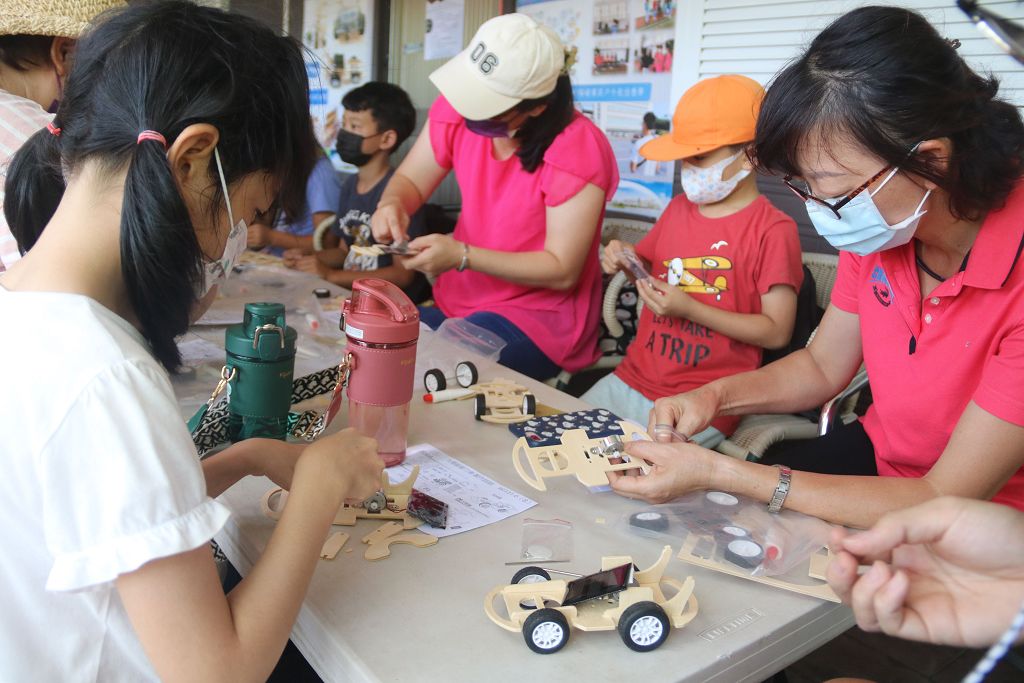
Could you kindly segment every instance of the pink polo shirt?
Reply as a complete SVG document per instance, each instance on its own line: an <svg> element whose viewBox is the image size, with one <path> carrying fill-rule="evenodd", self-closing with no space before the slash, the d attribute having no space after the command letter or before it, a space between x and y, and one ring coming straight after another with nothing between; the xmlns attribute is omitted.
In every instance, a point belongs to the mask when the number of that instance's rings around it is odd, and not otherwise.
<svg viewBox="0 0 1024 683"><path fill-rule="evenodd" d="M546 224L546 208L558 206L575 196L589 183L599 187L610 200L619 182L616 161L606 137L596 126L580 114L553 140L536 172L526 173L516 155L502 162L494 157L492 140L468 131L462 118L441 95L429 110L430 137L435 158L439 165L454 172L462 194L462 209L453 237L472 246L506 252L526 252L543 250L548 230L558 230L560 226ZM573 373L596 361L601 289L601 275L598 251L603 210L590 235L591 257L586 260L576 286L566 292L521 285L471 270L445 272L438 278L433 290L436 303L447 316L463 317L482 310L502 315L518 327L556 364Z"/></svg>
<svg viewBox="0 0 1024 683"><path fill-rule="evenodd" d="M874 400L862 422L875 448L878 473L883 476L922 477L940 457L965 407L971 401L1002 420L1024 427L1024 264L1020 259L1024 243L1024 182L1020 181L1003 209L989 213L976 239L965 270L943 282L922 302L912 243L864 257L842 252L831 303L845 311L859 315L864 357ZM1024 470L1018 470L993 500L1024 510ZM982 461L986 454L981 451L955 455Z"/></svg>

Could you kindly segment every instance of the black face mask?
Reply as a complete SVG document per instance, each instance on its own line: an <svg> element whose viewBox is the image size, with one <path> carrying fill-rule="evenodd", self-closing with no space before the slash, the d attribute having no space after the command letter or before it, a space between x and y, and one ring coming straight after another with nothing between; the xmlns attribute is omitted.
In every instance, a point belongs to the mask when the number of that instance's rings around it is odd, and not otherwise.
<svg viewBox="0 0 1024 683"><path fill-rule="evenodd" d="M362 145L365 140L373 137L377 137L380 133L370 136L364 137L352 132L342 129L338 134L336 146L336 150L343 161L358 167L363 166L369 162L373 155L362 152Z"/></svg>

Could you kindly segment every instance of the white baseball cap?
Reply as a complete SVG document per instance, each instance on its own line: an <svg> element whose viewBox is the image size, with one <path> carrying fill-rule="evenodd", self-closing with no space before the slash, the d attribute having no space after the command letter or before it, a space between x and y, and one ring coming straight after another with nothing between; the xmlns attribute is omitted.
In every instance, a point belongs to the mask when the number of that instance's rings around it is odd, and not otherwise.
<svg viewBox="0 0 1024 683"><path fill-rule="evenodd" d="M563 44L554 31L524 14L513 13L492 18L483 24L465 49L431 74L430 79L459 114L470 120L483 120L501 114L524 100L543 97L553 92L564 65Z"/></svg>

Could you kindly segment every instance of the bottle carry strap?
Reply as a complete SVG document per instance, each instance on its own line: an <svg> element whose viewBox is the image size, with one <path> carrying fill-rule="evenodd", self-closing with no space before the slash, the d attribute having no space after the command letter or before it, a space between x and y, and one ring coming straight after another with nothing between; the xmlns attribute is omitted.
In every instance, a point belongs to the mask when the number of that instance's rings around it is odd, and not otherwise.
<svg viewBox="0 0 1024 683"><path fill-rule="evenodd" d="M222 400L218 402L228 382L234 377L235 369L226 365L222 368L220 381L208 401L200 407L188 422L188 426L200 457L205 456L213 449L229 442L229 411L228 402ZM333 391L338 384L339 374L339 366L334 366L294 379L292 385L291 403L294 404ZM304 411L299 413L293 412L288 413L288 434L304 439L309 431L310 426L317 422L319 415L314 411Z"/></svg>

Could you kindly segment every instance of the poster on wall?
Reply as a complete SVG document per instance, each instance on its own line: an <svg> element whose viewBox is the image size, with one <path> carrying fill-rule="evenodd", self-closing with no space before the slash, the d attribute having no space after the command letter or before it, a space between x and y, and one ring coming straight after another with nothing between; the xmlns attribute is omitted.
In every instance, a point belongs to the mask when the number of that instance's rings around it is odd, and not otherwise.
<svg viewBox="0 0 1024 683"><path fill-rule="evenodd" d="M424 45L424 60L447 59L455 56L461 51L463 42L464 20L464 0L426 0L426 19Z"/></svg>
<svg viewBox="0 0 1024 683"><path fill-rule="evenodd" d="M604 131L614 151L620 175L620 184L610 204L611 208L642 216L658 217L671 198L674 163L654 162L639 156L639 148L657 135L668 133L674 103L670 101L672 58L674 50L676 4L675 0L598 0L591 2L576 0L519 0L516 9L553 28L569 49L577 50L576 64L570 73L577 108Z"/></svg>
<svg viewBox="0 0 1024 683"><path fill-rule="evenodd" d="M334 148L342 117L341 98L350 90L372 79L373 0L305 0L302 39L307 49L306 66L309 82L311 113L317 140L338 170L355 172L355 168L342 162Z"/></svg>

